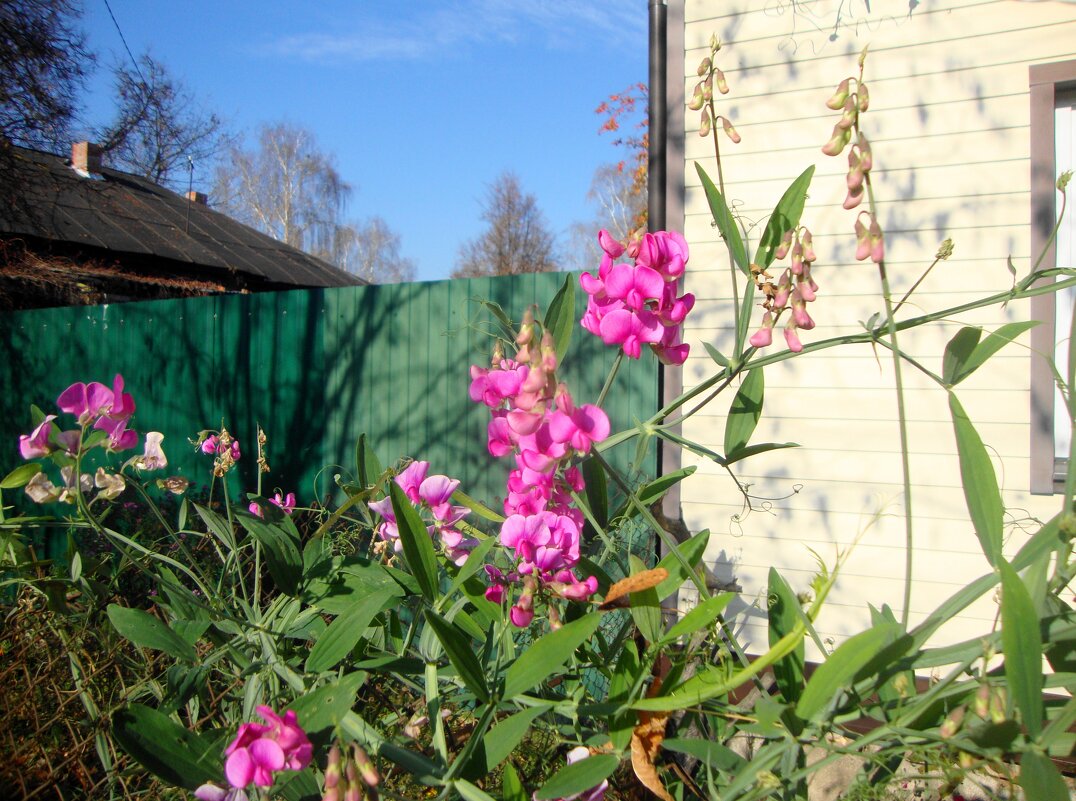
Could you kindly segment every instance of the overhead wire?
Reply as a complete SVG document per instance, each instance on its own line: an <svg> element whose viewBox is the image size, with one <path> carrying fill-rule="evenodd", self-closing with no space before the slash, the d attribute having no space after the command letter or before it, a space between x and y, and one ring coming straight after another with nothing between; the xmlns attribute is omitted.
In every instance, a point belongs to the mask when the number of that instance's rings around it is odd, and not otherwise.
<svg viewBox="0 0 1076 801"><path fill-rule="evenodd" d="M110 5L109 0L103 0L106 7L127 53L130 58L135 70L142 81L143 85L148 86L148 83L141 71L139 65L132 52L129 46L117 20Z"/></svg>

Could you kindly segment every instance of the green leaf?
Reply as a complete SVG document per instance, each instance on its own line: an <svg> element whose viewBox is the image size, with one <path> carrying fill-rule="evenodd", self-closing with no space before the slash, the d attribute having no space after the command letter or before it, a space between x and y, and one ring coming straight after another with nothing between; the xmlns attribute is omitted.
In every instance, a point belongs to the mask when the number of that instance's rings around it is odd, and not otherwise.
<svg viewBox="0 0 1076 801"><path fill-rule="evenodd" d="M383 473L383 468L371 446L365 433L359 435L356 450L356 463L359 481L362 488L371 487Z"/></svg>
<svg viewBox="0 0 1076 801"><path fill-rule="evenodd" d="M607 481L604 469L598 459L592 457L583 461L581 467L585 483L586 498L592 513L600 526L604 529L608 523L608 490Z"/></svg>
<svg viewBox="0 0 1076 801"><path fill-rule="evenodd" d="M269 573L277 587L286 594L294 596L298 594L302 576L302 559L297 540L278 523L268 523L253 515L240 514L236 516L241 524L263 548Z"/></svg>
<svg viewBox="0 0 1076 801"><path fill-rule="evenodd" d="M612 675L607 699L610 704L623 705L628 701L630 693L643 669L635 644L630 639L625 642ZM630 741L633 729L637 722L637 715L633 710L627 709L623 713L610 715L608 719L608 730L610 739L615 749L621 750L627 747Z"/></svg>
<svg viewBox="0 0 1076 801"><path fill-rule="evenodd" d="M527 733L534 720L550 708L543 706L535 706L523 710L506 718L493 727L484 735L481 745L476 751L471 761L470 768L466 775L477 777L485 777L508 757Z"/></svg>
<svg viewBox="0 0 1076 801"><path fill-rule="evenodd" d="M470 553L466 561L459 569L453 579L444 597L449 598L454 596L459 588L472 576L482 569L486 561L486 556L498 542L497 537L489 537L480 542Z"/></svg>
<svg viewBox="0 0 1076 801"><path fill-rule="evenodd" d="M746 760L727 747L716 742L692 738L671 738L663 741L662 745L664 749L686 754L706 763L714 769L730 773L736 773L746 765Z"/></svg>
<svg viewBox="0 0 1076 801"><path fill-rule="evenodd" d="M284 801L320 801L322 793L314 773L314 765L309 765L306 769L296 772L290 770L279 778L279 788L274 795Z"/></svg>
<svg viewBox="0 0 1076 801"><path fill-rule="evenodd" d="M196 511L206 525L208 531L214 534L227 549L234 551L236 547L236 543L234 533L228 523L220 515L208 508L197 504L193 504Z"/></svg>
<svg viewBox="0 0 1076 801"><path fill-rule="evenodd" d="M1001 557L1004 510L993 466L985 448L977 432L954 394L949 392L949 403L955 431L963 489L972 523L986 557L990 564L996 566Z"/></svg>
<svg viewBox="0 0 1076 801"><path fill-rule="evenodd" d="M994 332L987 335L986 339L979 344L980 330L973 328L963 328L947 345L943 362L943 380L952 386L962 381L969 376L992 356L1023 333L1038 325L1038 321L1022 321L1003 325ZM972 346L967 350L968 342Z"/></svg>
<svg viewBox="0 0 1076 801"><path fill-rule="evenodd" d="M774 261L775 252L785 233L799 225L809 188L815 169L813 164L797 177L786 191L775 208L760 239L754 262L765 269Z"/></svg>
<svg viewBox="0 0 1076 801"><path fill-rule="evenodd" d="M456 779L454 783L455 788L464 801L496 801L484 791L464 779Z"/></svg>
<svg viewBox="0 0 1076 801"><path fill-rule="evenodd" d="M502 336L508 341L513 341L516 335L515 325L499 304L493 301L485 300L479 301L490 313L496 322L500 325Z"/></svg>
<svg viewBox="0 0 1076 801"><path fill-rule="evenodd" d="M299 724L309 733L318 732L340 724L351 710L354 704L357 692L367 678L367 673L362 671L354 671L346 674L338 680L300 696L286 708L295 711Z"/></svg>
<svg viewBox="0 0 1076 801"><path fill-rule="evenodd" d="M717 348L708 342L704 342L703 345L708 354L715 363L722 367L728 367L730 361Z"/></svg>
<svg viewBox="0 0 1076 801"><path fill-rule="evenodd" d="M452 501L459 505L465 506L482 518L491 522L498 523L503 523L505 519L503 515L498 513L465 493L457 489L452 496Z"/></svg>
<svg viewBox="0 0 1076 801"><path fill-rule="evenodd" d="M305 666L307 672L316 673L331 669L349 654L355 647L376 615L391 604L397 594L390 588L382 588L364 597L335 619L317 640L308 655Z"/></svg>
<svg viewBox="0 0 1076 801"><path fill-rule="evenodd" d="M799 447L799 443L787 442L785 443L760 443L753 445L749 445L726 455L722 462L726 466L758 454L775 450Z"/></svg>
<svg viewBox="0 0 1076 801"><path fill-rule="evenodd" d="M1036 801L1070 801L1071 796L1064 780L1051 759L1037 752L1025 751L1021 756L1021 766L1019 783L1024 792L1024 797Z"/></svg>
<svg viewBox="0 0 1076 801"><path fill-rule="evenodd" d="M801 610L798 598L784 579L771 566L768 577L768 639L771 647L792 631L800 620ZM776 662L773 668L775 679L783 698L790 703L794 704L799 701L804 687L805 647L802 639L792 652Z"/></svg>
<svg viewBox="0 0 1076 801"><path fill-rule="evenodd" d="M550 303L542 322L546 330L550 332L554 339L558 363L562 362L567 351L574 325L575 303L575 285L577 280L573 274L567 274L564 282Z"/></svg>
<svg viewBox="0 0 1076 801"><path fill-rule="evenodd" d="M191 662L196 661L196 653L194 647L155 616L141 610L124 607L111 603L107 609L109 620L119 634L139 646L161 651L179 659Z"/></svg>
<svg viewBox="0 0 1076 801"><path fill-rule="evenodd" d="M601 618L600 613L595 612L566 624L557 630L544 635L532 643L506 671L503 698L508 699L536 687L568 661L580 645L589 639L599 625Z"/></svg>
<svg viewBox="0 0 1076 801"><path fill-rule="evenodd" d="M647 589L630 593L628 612L643 638L650 643L656 642L662 638L662 618L660 602L655 586ZM645 563L632 553L629 557L632 575L647 570Z"/></svg>
<svg viewBox="0 0 1076 801"><path fill-rule="evenodd" d="M804 689L796 708L797 715L804 720L819 720L830 703L841 689L850 683L862 667L868 663L877 653L892 642L904 632L899 625L888 624L869 629L851 637L839 647L817 668Z"/></svg>
<svg viewBox="0 0 1076 801"><path fill-rule="evenodd" d="M598 754L580 760L562 768L544 784L535 794L536 801L545 801L573 796L598 785L615 771L620 760L612 754Z"/></svg>
<svg viewBox="0 0 1076 801"><path fill-rule="evenodd" d="M148 770L171 784L191 790L211 780L220 781L222 770L219 750L213 747L207 748L206 742L162 713L141 704L133 703L112 716L112 735L124 750Z"/></svg>
<svg viewBox="0 0 1076 801"><path fill-rule="evenodd" d="M734 262L739 269L746 275L751 274L746 249L736 221L732 215L723 196L716 186L699 163L695 161L695 166L701 181L715 222L721 234L728 246Z"/></svg>
<svg viewBox="0 0 1076 801"><path fill-rule="evenodd" d="M695 472L697 468L696 466L689 466L665 474L652 481L640 486L636 491L636 496L641 504L648 507L661 498L670 488ZM614 514L613 519L620 518L630 519L639 513L638 507L634 504L625 504Z"/></svg>
<svg viewBox="0 0 1076 801"><path fill-rule="evenodd" d="M14 489L22 487L29 483L32 478L41 471L40 465L35 462L27 462L16 467L4 477L0 483L0 489Z"/></svg>
<svg viewBox="0 0 1076 801"><path fill-rule="evenodd" d="M680 558L671 550L666 556L661 559L656 567L665 568L670 576L655 587L659 600L663 600L680 588L683 583L688 580L689 574ZM696 569L704 554L710 537L710 530L706 529L694 535L689 541L676 545L676 550L684 560L690 565L692 570Z"/></svg>
<svg viewBox="0 0 1076 801"><path fill-rule="evenodd" d="M762 413L764 394L764 370L754 369L748 372L733 401L727 418L724 437L724 453L733 454L747 446Z"/></svg>
<svg viewBox="0 0 1076 801"><path fill-rule="evenodd" d="M439 581L436 557L433 545L427 530L418 513L405 493L394 481L389 486L392 506L396 519L404 556L418 584L423 596L432 603L438 599Z"/></svg>
<svg viewBox="0 0 1076 801"><path fill-rule="evenodd" d="M1015 705L1021 712L1024 724L1032 737L1037 737L1042 729L1043 712L1042 697L1042 644L1038 617L1028 590L1013 567L1002 558L997 563L1001 578L1002 590L1001 608L1002 630L1002 647L1005 658L1005 672Z"/></svg>
<svg viewBox="0 0 1076 801"><path fill-rule="evenodd" d="M525 792L517 773L510 763L505 766L502 779L502 801L530 801L530 797Z"/></svg>
<svg viewBox="0 0 1076 801"><path fill-rule="evenodd" d="M731 592L710 597L699 604L665 632L661 639L662 644L675 641L679 637L689 635L715 621L734 596Z"/></svg>
<svg viewBox="0 0 1076 801"><path fill-rule="evenodd" d="M489 701L489 694L482 668L474 652L471 639L456 627L430 609L425 609L425 615L428 623L441 643L449 660L467 687L481 702Z"/></svg>

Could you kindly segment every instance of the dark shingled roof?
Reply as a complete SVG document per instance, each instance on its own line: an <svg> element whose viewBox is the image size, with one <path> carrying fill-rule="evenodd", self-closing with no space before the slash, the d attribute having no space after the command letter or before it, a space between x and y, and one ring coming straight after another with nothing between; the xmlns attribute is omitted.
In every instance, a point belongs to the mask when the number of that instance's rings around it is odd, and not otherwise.
<svg viewBox="0 0 1076 801"><path fill-rule="evenodd" d="M244 274L252 288L334 287L361 284L366 282L317 258L259 232L224 215L140 177L103 167L88 178L77 173L65 157L13 146L3 180L8 186L0 195L0 235L26 236L122 254L167 259L180 267L184 264L203 274L217 270Z"/></svg>

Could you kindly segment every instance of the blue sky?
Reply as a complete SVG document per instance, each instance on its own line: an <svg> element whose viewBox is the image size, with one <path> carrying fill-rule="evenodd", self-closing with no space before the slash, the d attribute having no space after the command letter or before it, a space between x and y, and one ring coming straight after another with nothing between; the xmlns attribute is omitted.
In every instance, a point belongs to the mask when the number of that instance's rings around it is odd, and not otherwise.
<svg viewBox="0 0 1076 801"><path fill-rule="evenodd" d="M647 3L643 0L406 0L402 2L225 0L109 0L117 21L135 57L148 50L237 131L252 133L259 124L287 121L313 130L323 151L334 153L340 174L354 187L349 216L381 215L402 237L402 253L416 261L420 280L444 278L452 270L460 244L482 232L481 201L488 185L504 170L516 171L525 190L533 193L563 246L567 246L569 225L594 217L586 196L595 167L622 158L608 134L600 135L594 108L609 95L647 78ZM105 122L112 109L110 64L129 59L103 0L83 0L83 24L90 47L102 56L89 86L87 125Z"/></svg>

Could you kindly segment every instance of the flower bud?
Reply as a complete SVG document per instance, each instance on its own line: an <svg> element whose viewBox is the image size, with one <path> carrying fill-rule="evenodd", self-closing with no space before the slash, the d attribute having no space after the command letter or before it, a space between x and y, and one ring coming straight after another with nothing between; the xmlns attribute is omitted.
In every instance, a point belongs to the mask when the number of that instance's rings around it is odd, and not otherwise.
<svg viewBox="0 0 1076 801"><path fill-rule="evenodd" d="M941 243L935 257L940 260L946 260L953 254L954 244L951 238L947 238Z"/></svg>
<svg viewBox="0 0 1076 801"><path fill-rule="evenodd" d="M832 110L840 110L844 105L849 95L849 78L845 78L838 86L835 92L826 102L826 106Z"/></svg>
<svg viewBox="0 0 1076 801"><path fill-rule="evenodd" d="M326 789L335 788L339 783L341 776L341 751L338 745L334 744L330 749L324 776L324 785Z"/></svg>
<svg viewBox="0 0 1076 801"><path fill-rule="evenodd" d="M794 233L794 231L789 229L782 237L782 239L775 252L774 256L775 260L781 260L787 255L791 246Z"/></svg>
<svg viewBox="0 0 1076 801"><path fill-rule="evenodd" d="M710 38L709 43L710 49L712 54L717 52L720 50L721 46L720 40L716 36L716 34L712 34Z"/></svg>
<svg viewBox="0 0 1076 801"><path fill-rule="evenodd" d="M855 258L860 261L865 260L870 254L870 241L867 228L862 223L859 217L857 217L854 228L857 242L857 247L855 253Z"/></svg>
<svg viewBox="0 0 1076 801"><path fill-rule="evenodd" d="M813 238L811 232L804 226L801 240L804 250L804 261L811 264L817 260L816 256L813 250Z"/></svg>
<svg viewBox="0 0 1076 801"><path fill-rule="evenodd" d="M855 208L861 203L864 192L862 180L855 187L851 186L851 174L849 180L850 187L845 200L842 205L845 210L851 210Z"/></svg>
<svg viewBox="0 0 1076 801"><path fill-rule="evenodd" d="M869 107L869 93L866 84L859 83L857 87L858 110L861 112L867 111Z"/></svg>
<svg viewBox="0 0 1076 801"><path fill-rule="evenodd" d="M814 302L816 299L817 284L808 278L810 277L806 274L797 278L797 284L796 291L805 302Z"/></svg>
<svg viewBox="0 0 1076 801"><path fill-rule="evenodd" d="M985 719L989 713L989 704L991 693L991 686L988 684L983 684L978 687L973 703L973 710L978 717Z"/></svg>
<svg viewBox="0 0 1076 801"><path fill-rule="evenodd" d="M713 96L713 88L714 76L709 74L702 83L703 94L706 101L711 101Z"/></svg>
<svg viewBox="0 0 1076 801"><path fill-rule="evenodd" d="M723 72L719 69L715 68L714 73L718 90L722 94L728 94L730 90Z"/></svg>
<svg viewBox="0 0 1076 801"><path fill-rule="evenodd" d="M845 102L841 119L837 121L837 126L846 129L851 129L856 123L858 116L858 112L852 99L848 98Z"/></svg>
<svg viewBox="0 0 1076 801"><path fill-rule="evenodd" d="M741 137L727 118L721 117L724 132L734 144L739 144L741 141Z"/></svg>
<svg viewBox="0 0 1076 801"><path fill-rule="evenodd" d="M713 66L711 58L708 56L701 61L697 70L697 75L701 77L710 72Z"/></svg>
<svg viewBox="0 0 1076 801"><path fill-rule="evenodd" d="M379 782L379 775L375 767L366 753L357 743L353 743L353 760L358 770L363 781L370 787L376 787Z"/></svg>
<svg viewBox="0 0 1076 801"><path fill-rule="evenodd" d="M699 134L702 138L708 136L711 130L711 122L709 114L704 110L700 119Z"/></svg>
<svg viewBox="0 0 1076 801"><path fill-rule="evenodd" d="M962 706L955 709L946 717L941 726L939 732L940 736L944 739L949 739L956 735L960 728L965 714L965 707Z"/></svg>
<svg viewBox="0 0 1076 801"><path fill-rule="evenodd" d="M861 131L857 139L859 166L864 172L868 172L872 169L873 163L871 147L867 138Z"/></svg>
<svg viewBox="0 0 1076 801"><path fill-rule="evenodd" d="M705 98L703 92L703 86L702 82L699 82L694 89L692 98L688 105L691 110L699 111L705 103Z"/></svg>
<svg viewBox="0 0 1076 801"><path fill-rule="evenodd" d="M884 260L884 239L882 230L876 219L872 219L869 229L871 251L870 252L871 260L879 264Z"/></svg>
<svg viewBox="0 0 1076 801"><path fill-rule="evenodd" d="M823 146L822 151L825 155L834 156L839 155L850 140L851 136L850 130L846 128L842 128L839 123L834 127L831 139Z"/></svg>
<svg viewBox="0 0 1076 801"><path fill-rule="evenodd" d="M802 274L803 270L803 248L801 242L797 241L791 249L791 265L790 269L793 274L798 276Z"/></svg>
<svg viewBox="0 0 1076 801"><path fill-rule="evenodd" d="M1007 718L1007 698L1004 688L997 687L992 689L989 704L989 708L991 720L996 724L1002 724Z"/></svg>
<svg viewBox="0 0 1076 801"><path fill-rule="evenodd" d="M772 334L774 323L774 318L768 310L764 315L761 327L749 338L749 342L752 347L760 348L769 346L772 342Z"/></svg>
<svg viewBox="0 0 1076 801"><path fill-rule="evenodd" d="M1060 191L1065 192L1073 174L1073 170L1069 170L1061 173L1058 177L1056 184L1056 188Z"/></svg>

